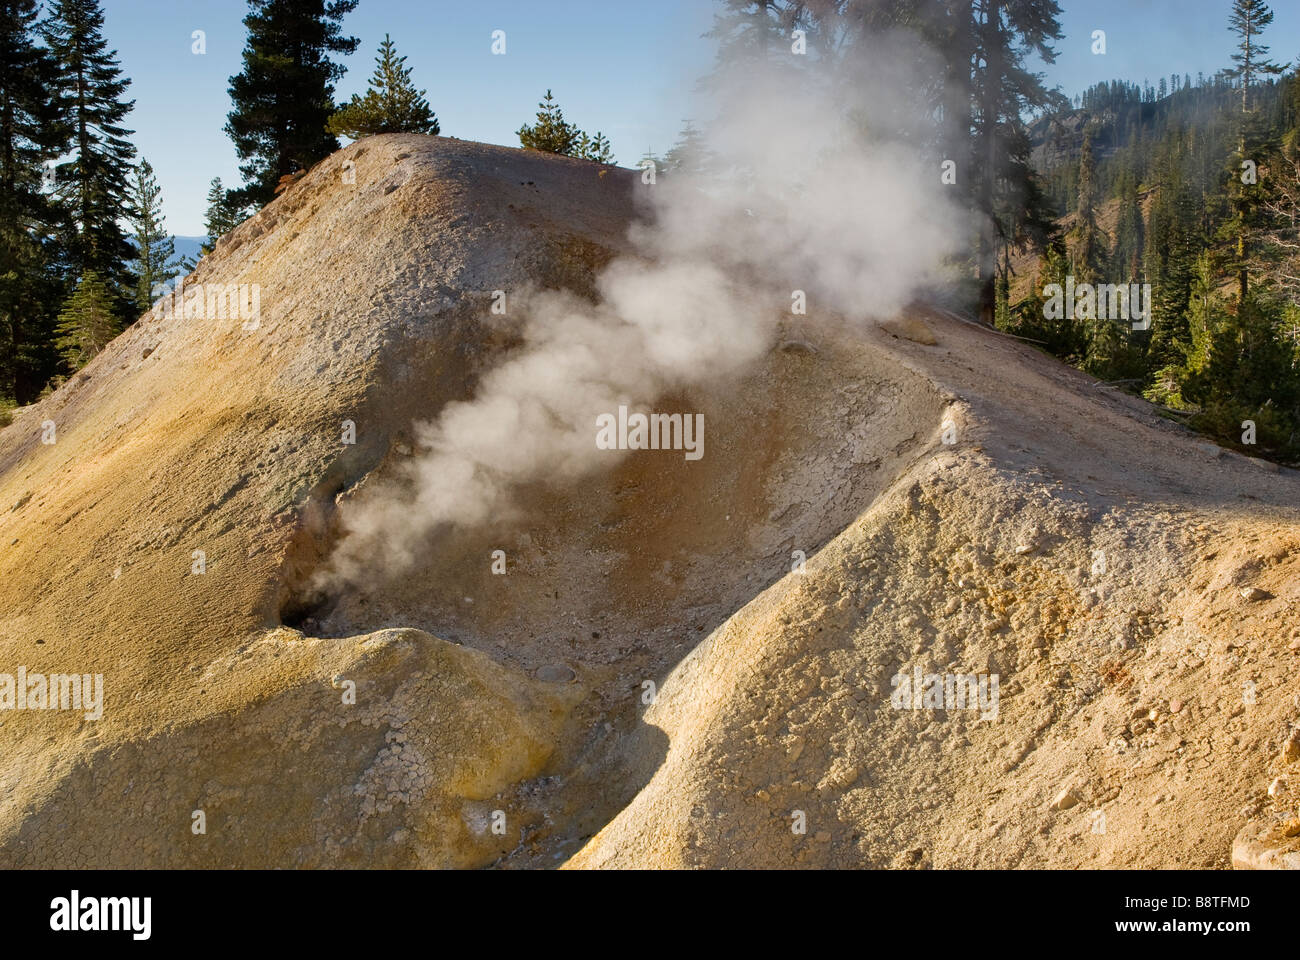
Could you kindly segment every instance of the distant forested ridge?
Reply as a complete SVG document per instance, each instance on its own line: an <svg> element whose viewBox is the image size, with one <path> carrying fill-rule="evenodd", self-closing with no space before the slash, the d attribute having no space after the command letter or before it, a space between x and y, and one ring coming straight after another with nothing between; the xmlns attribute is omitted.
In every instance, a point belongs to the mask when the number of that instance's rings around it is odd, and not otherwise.
<svg viewBox="0 0 1300 960"><path fill-rule="evenodd" d="M1291 462L1300 457L1300 143L1300 76L1293 70L1256 74L1247 90L1240 70L1226 69L1211 77L1184 74L1140 84L1117 80L1096 85L1061 107L1042 114L1030 126L1033 165L1059 224L1044 250L1003 249L997 323L1004 330L1036 341L1069 362L1166 407L1172 415L1247 453ZM1107 319L1050 317L1045 288L1070 280L1077 284L1150 284L1151 306L1148 330Z"/></svg>

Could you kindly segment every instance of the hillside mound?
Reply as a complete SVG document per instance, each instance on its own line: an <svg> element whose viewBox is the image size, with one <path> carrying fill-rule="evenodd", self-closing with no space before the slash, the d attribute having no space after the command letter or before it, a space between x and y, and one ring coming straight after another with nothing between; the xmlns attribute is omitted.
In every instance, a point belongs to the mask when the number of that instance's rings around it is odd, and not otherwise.
<svg viewBox="0 0 1300 960"><path fill-rule="evenodd" d="M442 138L388 134L339 151L221 241L186 282L202 290L258 285L261 307L254 319L183 309L146 315L70 381L0 433L0 673L104 675L102 718L74 710L0 709L0 866L1227 866L1237 833L1282 851L1300 774L1286 746L1300 715L1300 477L1208 445L1129 398L991 330L922 307L887 324L790 322L760 363L661 398L656 409L702 412L708 430L704 457L634 450L593 475L520 485L509 512L471 527L440 530L399 575L383 570L344 588L322 579L348 509L402 481L430 423L519 347L518 318L493 313L498 292L556 289L591 298L600 269L626 253L643 186L631 170ZM896 677L923 673L998 676L997 708L895 708Z"/></svg>

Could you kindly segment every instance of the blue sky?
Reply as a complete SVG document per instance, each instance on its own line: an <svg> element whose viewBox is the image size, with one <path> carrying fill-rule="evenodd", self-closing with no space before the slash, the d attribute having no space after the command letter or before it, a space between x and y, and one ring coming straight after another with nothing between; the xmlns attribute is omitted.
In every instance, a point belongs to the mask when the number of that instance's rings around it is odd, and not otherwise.
<svg viewBox="0 0 1300 960"><path fill-rule="evenodd" d="M337 89L340 100L365 88L379 41L390 32L438 116L444 135L517 146L516 129L534 115L537 100L551 87L570 121L589 131L602 130L611 140L618 162L632 166L648 147L662 154L672 143L683 119L691 114L690 91L713 57L711 42L702 38L718 5L711 0L488 0L363 0L345 22L345 30L362 41ZM228 79L240 69L245 0L105 0L106 33L132 83L134 143L156 168L170 231L184 235L201 235L209 180L219 175L228 186L239 183L235 150L222 132L229 109ZM1064 33L1057 65L1046 69L1049 81L1072 95L1097 81L1119 77L1135 81L1201 71L1209 75L1227 64L1233 41L1225 28L1230 0L1062 0ZM1300 1L1274 0L1276 19L1265 38L1279 62L1300 58ZM491 55L491 33L499 28L507 33L507 55ZM1107 55L1093 56L1091 34L1096 28L1107 31ZM193 54L193 31L205 31L206 54Z"/></svg>

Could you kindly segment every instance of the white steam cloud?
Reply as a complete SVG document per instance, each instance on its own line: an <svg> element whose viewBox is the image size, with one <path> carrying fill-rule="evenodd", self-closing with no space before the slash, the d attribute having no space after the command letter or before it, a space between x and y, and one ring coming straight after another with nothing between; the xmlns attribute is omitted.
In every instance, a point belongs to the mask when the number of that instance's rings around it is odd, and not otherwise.
<svg viewBox="0 0 1300 960"><path fill-rule="evenodd" d="M918 54L913 40L906 45L883 43L871 58L859 52L855 76L824 65L757 73L752 62L719 77L710 96L713 117L700 124L707 148L718 157L710 175L661 175L649 191L654 216L632 230L638 256L617 259L598 277L598 303L551 292L510 302L511 313L524 312L523 347L482 379L474 400L449 404L435 422L416 426L420 450L400 483L346 505L341 514L344 535L317 585L336 587L372 579L377 569L394 576L427 550L443 525L476 526L509 507L512 488L529 481L563 482L610 468L618 454L595 447L596 417L623 404L649 410L660 395L689 386L706 389L713 378L741 371L770 351L782 318L798 323L833 314L850 323L891 316L942 276L945 260L958 249L967 224L941 181L939 165L920 158L928 123L908 65ZM790 318L791 293L806 291L809 316Z"/></svg>

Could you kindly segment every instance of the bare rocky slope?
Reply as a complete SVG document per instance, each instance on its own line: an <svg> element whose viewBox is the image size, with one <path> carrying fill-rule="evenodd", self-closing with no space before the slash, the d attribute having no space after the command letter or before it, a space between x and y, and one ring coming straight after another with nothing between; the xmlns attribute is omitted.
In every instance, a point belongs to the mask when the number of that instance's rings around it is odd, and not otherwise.
<svg viewBox="0 0 1300 960"><path fill-rule="evenodd" d="M439 537L409 573L329 596L308 587L337 538L339 505L379 489L417 450L416 426L460 398L517 343L518 329L489 312L493 291L554 287L589 295L599 267L625 251L641 185L629 170L443 138L384 135L341 150L220 242L189 282L260 284L261 321L145 316L55 394L19 414L0 439L0 672L104 674L103 718L71 710L0 710L0 866L994 867L1221 867L1236 866L1294 866L1299 858L1300 476L1214 447L1023 344L931 309L879 325L807 322L750 371L665 400L666 407L704 412L709 441L702 461L638 451L579 483L521 488L510 520ZM913 671L999 675L997 717L966 709L894 709L892 677ZM507 574L492 573L492 551L506 551Z"/></svg>

